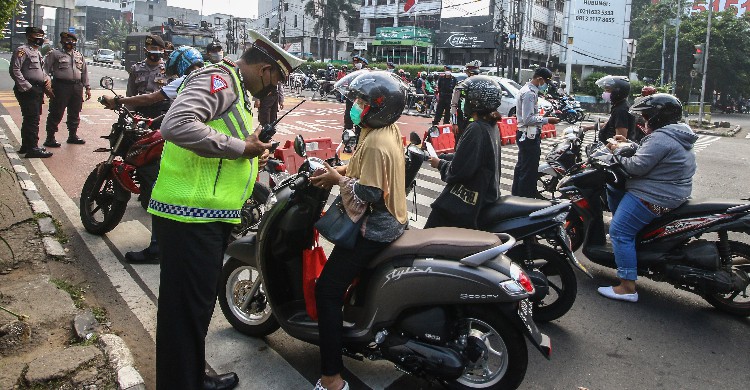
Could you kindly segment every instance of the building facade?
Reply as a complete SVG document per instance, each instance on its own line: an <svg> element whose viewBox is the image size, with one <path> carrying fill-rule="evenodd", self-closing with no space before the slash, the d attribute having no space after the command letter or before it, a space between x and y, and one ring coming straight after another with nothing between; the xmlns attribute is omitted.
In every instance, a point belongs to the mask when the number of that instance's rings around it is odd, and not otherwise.
<svg viewBox="0 0 750 390"><path fill-rule="evenodd" d="M120 6L121 0L76 0L73 16L73 24L80 41L83 42L93 40L101 33L101 26L105 21L113 19L120 20L121 16Z"/></svg>
<svg viewBox="0 0 750 390"><path fill-rule="evenodd" d="M170 17L185 24L190 24L199 25L201 21L200 11L191 9L169 6L167 4L167 0L121 0L120 7L124 20L128 23L132 25L132 31L145 31L154 26L159 26L167 22Z"/></svg>

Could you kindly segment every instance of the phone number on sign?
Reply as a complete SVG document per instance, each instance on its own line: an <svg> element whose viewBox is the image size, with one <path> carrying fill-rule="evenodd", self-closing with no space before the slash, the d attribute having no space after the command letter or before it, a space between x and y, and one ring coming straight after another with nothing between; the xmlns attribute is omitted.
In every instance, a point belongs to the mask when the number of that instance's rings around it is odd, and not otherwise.
<svg viewBox="0 0 750 390"><path fill-rule="evenodd" d="M613 23L615 22L615 18L596 17L594 16L576 16L576 21L592 22Z"/></svg>

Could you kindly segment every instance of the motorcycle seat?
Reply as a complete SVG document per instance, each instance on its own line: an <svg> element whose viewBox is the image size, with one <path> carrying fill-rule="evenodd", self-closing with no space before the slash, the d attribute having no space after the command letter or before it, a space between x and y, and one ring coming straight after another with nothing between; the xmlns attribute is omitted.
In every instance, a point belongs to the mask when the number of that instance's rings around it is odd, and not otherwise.
<svg viewBox="0 0 750 390"><path fill-rule="evenodd" d="M536 199L514 196L501 196L498 201L482 210L481 220L488 222L495 222L521 216L528 216L529 214L547 207L553 206L552 202L545 200Z"/></svg>
<svg viewBox="0 0 750 390"><path fill-rule="evenodd" d="M404 256L418 256L460 259L499 245L502 243L498 237L491 233L459 228L443 227L425 229L408 229L396 240L387 247L374 259L368 264L368 268L372 269L391 259Z"/></svg>
<svg viewBox="0 0 750 390"><path fill-rule="evenodd" d="M722 213L732 207L744 204L746 203L723 199L708 199L702 200L690 199L679 207L669 212L668 215L679 216L684 216L696 214L701 214L714 212L717 213Z"/></svg>

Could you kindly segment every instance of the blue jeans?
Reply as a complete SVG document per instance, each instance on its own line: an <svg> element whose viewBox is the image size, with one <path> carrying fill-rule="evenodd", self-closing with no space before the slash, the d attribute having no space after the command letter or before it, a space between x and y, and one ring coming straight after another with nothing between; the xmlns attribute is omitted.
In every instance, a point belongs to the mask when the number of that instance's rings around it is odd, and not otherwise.
<svg viewBox="0 0 750 390"><path fill-rule="evenodd" d="M613 217L610 227L609 232L615 256L615 260L617 267L617 275L620 279L636 281L637 277L637 259L635 243L636 236L640 230L654 220L658 215L649 210L642 202L639 198L626 191L613 213Z"/></svg>

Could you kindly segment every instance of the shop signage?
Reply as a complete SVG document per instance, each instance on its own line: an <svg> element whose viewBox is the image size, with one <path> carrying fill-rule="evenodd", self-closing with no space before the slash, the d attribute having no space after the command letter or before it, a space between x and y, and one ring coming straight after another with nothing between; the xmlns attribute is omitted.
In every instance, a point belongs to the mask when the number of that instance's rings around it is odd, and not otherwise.
<svg viewBox="0 0 750 390"><path fill-rule="evenodd" d="M374 46L408 46L427 47L431 47L434 45L429 42L417 41L410 39L391 39L389 40L374 40L372 44Z"/></svg>
<svg viewBox="0 0 750 390"><path fill-rule="evenodd" d="M413 39L416 35L416 40L426 42L432 42L433 34L432 30L416 27L405 26L403 27L380 27L376 29L376 39L380 40L409 39Z"/></svg>
<svg viewBox="0 0 750 390"><path fill-rule="evenodd" d="M482 33L464 32L455 32L453 33L441 33L437 35L437 47L442 48L495 48L493 32Z"/></svg>

